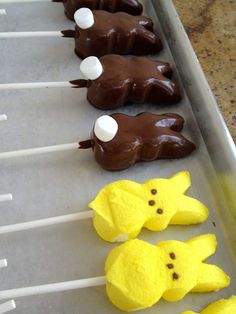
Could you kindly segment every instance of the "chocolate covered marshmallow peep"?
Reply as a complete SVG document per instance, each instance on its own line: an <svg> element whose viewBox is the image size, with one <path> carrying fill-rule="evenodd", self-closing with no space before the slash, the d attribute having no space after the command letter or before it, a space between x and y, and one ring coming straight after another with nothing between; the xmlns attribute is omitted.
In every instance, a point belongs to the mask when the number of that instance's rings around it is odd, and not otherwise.
<svg viewBox="0 0 236 314"><path fill-rule="evenodd" d="M111 183L103 188L89 205L94 211L93 224L98 234L105 240L111 242L120 242L137 237L143 227L153 231L162 231L169 225L186 225L202 223L208 218L208 209L199 201L184 194L191 185L190 174L186 171L180 172L168 179L160 179L156 178L148 180L142 184L137 183L133 181L123 180Z"/></svg>
<svg viewBox="0 0 236 314"><path fill-rule="evenodd" d="M229 285L230 279L223 270L212 264L205 264L204 261L215 252L217 243L214 235L210 234L206 234L192 239L185 242L175 241L164 241L154 245L145 242L137 239L129 241L113 249L108 256L105 267L107 284L107 294L112 303L121 310L126 311L133 311L150 307L163 298L167 301L173 302L181 300L188 292L207 292L216 291Z"/></svg>
<svg viewBox="0 0 236 314"><path fill-rule="evenodd" d="M87 57L82 63L80 69L81 71L88 80L86 85L88 89L87 98L90 103L95 107L103 110L114 109L129 103L144 104L142 103L165 104L170 104L177 103L181 98L179 89L173 81L169 79L172 73L171 66L167 63L158 61L143 57L126 58L122 56L112 54L110 55L106 55L97 60L92 57ZM71 81L75 88L78 81ZM78 88L81 82L81 80L79 80Z"/></svg>
<svg viewBox="0 0 236 314"><path fill-rule="evenodd" d="M152 20L143 16L133 16L123 12L111 13L100 10L96 11L92 11L86 8L83 8L75 12L75 20L77 25L75 29L75 52L79 57L83 59L89 56L95 56L100 57L104 55L113 53L123 55L123 54L144 55L154 53L156 53L162 49L162 44L160 38L153 33L153 24ZM112 68L110 72L114 72Z"/></svg>
<svg viewBox="0 0 236 314"><path fill-rule="evenodd" d="M65 8L65 14L69 19L73 20L74 18L74 13L79 9L84 7L88 8L92 10L104 10L110 12L117 12L121 11L126 12L132 15L138 15L142 14L142 12L143 8L141 3L137 0L53 0L56 2L63 2L63 4Z"/></svg>
<svg viewBox="0 0 236 314"><path fill-rule="evenodd" d="M231 298L227 299L222 299L207 306L204 310L199 313L191 311L186 311L181 314L235 314L236 312L236 296L232 296Z"/></svg>
<svg viewBox="0 0 236 314"><path fill-rule="evenodd" d="M172 113L168 113L160 115L144 112L135 116L131 116L120 113L111 114L110 116L103 116L98 119L95 124L91 140L83 141L79 143L81 149L92 148L97 162L106 170L120 170L125 169L140 161L152 161L158 159L166 159L181 158L187 156L195 150L195 145L187 139L180 133L184 124L184 119L179 115Z"/></svg>

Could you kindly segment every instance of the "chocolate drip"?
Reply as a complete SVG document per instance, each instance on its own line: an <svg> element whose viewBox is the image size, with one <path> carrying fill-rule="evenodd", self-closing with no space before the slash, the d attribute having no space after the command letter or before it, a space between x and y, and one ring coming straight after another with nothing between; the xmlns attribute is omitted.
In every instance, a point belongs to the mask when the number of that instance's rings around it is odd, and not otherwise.
<svg viewBox="0 0 236 314"><path fill-rule="evenodd" d="M75 38L75 30L62 30L61 33L62 33L62 37L69 38Z"/></svg>
<svg viewBox="0 0 236 314"><path fill-rule="evenodd" d="M80 142L80 148L93 148L96 161L106 170L122 170L127 168L139 161L152 161L158 159L168 159L181 158L187 156L195 150L195 145L178 132L183 128L184 120L182 117L177 114L170 113L159 115L145 112L135 116L131 116L123 114L117 113L110 115L115 119L118 124L118 131L115 137L110 142L103 142L99 140L93 132L93 140L91 140ZM150 200L149 203L150 206L155 206L154 201ZM164 212L159 209L159 215Z"/></svg>
<svg viewBox="0 0 236 314"><path fill-rule="evenodd" d="M153 33L153 24L152 20L143 16L133 16L123 12L113 13L99 10L101 11L94 11L94 22L93 26L87 29L82 29L76 26L75 31L75 51L78 56L83 59L91 55L99 57L113 53L122 55L125 54L142 55L158 53L162 48L162 44L159 37Z"/></svg>
<svg viewBox="0 0 236 314"><path fill-rule="evenodd" d="M73 80L68 82L71 83L73 85L75 85L71 87L76 88L81 88L88 87L88 81L84 79L76 79L78 80Z"/></svg>
<svg viewBox="0 0 236 314"><path fill-rule="evenodd" d="M167 63L153 60L143 57L126 58L118 55L107 55L100 58L104 71L98 79L89 81L87 97L89 102L95 107L104 110L117 108L130 102L140 104L144 103L165 104L169 104L178 102L181 99L180 92L176 84L165 76L166 75L170 76L172 71L170 65Z"/></svg>
<svg viewBox="0 0 236 314"><path fill-rule="evenodd" d="M138 0L118 0L120 1L114 0L65 0L61 1L63 2L65 9L65 14L69 19L74 20L74 13L79 9L83 7L86 7L92 10L104 10L110 12L120 12L120 11L128 13L132 15L138 15L142 14L142 12L143 8L141 2L140 4Z"/></svg>

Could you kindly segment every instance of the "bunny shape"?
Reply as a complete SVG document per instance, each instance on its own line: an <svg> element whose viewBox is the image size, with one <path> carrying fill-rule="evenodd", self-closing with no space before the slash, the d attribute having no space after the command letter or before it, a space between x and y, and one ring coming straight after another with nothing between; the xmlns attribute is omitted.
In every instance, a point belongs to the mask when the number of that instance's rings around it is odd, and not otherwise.
<svg viewBox="0 0 236 314"><path fill-rule="evenodd" d="M188 292L205 292L216 291L229 285L231 279L218 267L211 264L205 264L203 261L215 252L217 243L214 234L207 234L192 239L185 242L175 241L164 241L154 245L148 243L137 239L129 241L113 249L107 257L105 268L107 284L106 288L108 297L115 306L124 311L132 311L149 307L157 303L162 296L166 301L175 302L181 300Z"/></svg>
<svg viewBox="0 0 236 314"><path fill-rule="evenodd" d="M99 139L93 131L92 140L80 142L80 148L84 149L92 147L97 163L107 170L122 170L128 168L139 161L152 161L158 159L166 159L181 158L187 156L195 150L195 145L183 136L180 133L184 124L184 119L180 116L176 114L170 113L159 115L146 112L133 116L117 113L110 115L118 125L118 129L116 135L112 140L105 142Z"/></svg>
<svg viewBox="0 0 236 314"><path fill-rule="evenodd" d="M218 301L213 303L208 306L200 313L199 314L235 314L236 312L236 296L232 296L231 298L227 299L222 299ZM186 311L181 314L198 314L197 312L190 311Z"/></svg>
<svg viewBox="0 0 236 314"><path fill-rule="evenodd" d="M63 2L63 4L65 8L65 14L69 19L74 20L74 14L77 10L81 8L86 7L92 10L104 10L110 12L117 12L121 11L126 12L132 15L138 15L142 14L142 12L143 8L141 3L137 0L118 0L120 1L114 0L54 0L52 1L59 2Z"/></svg>
<svg viewBox="0 0 236 314"><path fill-rule="evenodd" d="M100 191L95 199L88 206L94 210L93 224L98 234L105 240L111 242L122 242L137 237L143 227L153 231L160 231L165 229L169 224L178 225L198 224L206 220L208 216L208 209L196 199L183 195L191 185L189 172L185 171L176 174L169 179L151 179L142 184L126 180L119 181L109 184Z"/></svg>
<svg viewBox="0 0 236 314"><path fill-rule="evenodd" d="M164 104L177 103L181 98L179 89L175 83L168 78L171 73L170 65L167 63L154 60L144 57L139 57L127 58L119 55L112 54L103 56L99 59L102 65L103 73L96 80L88 80L87 87L88 87L87 100L95 107L103 110L114 109L124 105L129 102L140 104L145 103ZM76 80L70 82L76 86Z"/></svg>
<svg viewBox="0 0 236 314"><path fill-rule="evenodd" d="M153 24L152 20L143 16L133 16L123 12L113 13L99 10L97 11L93 11L94 23L90 28L83 29L78 26L75 29L75 52L79 57L83 59L89 56L95 56L100 57L107 54L124 54L143 55L156 53L162 49L162 44L160 38L153 33Z"/></svg>

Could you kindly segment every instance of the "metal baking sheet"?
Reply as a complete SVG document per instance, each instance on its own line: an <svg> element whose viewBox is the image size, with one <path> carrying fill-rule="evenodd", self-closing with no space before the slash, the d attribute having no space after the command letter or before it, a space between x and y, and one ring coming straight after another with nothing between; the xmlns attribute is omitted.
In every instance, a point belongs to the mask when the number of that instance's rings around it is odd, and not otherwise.
<svg viewBox="0 0 236 314"><path fill-rule="evenodd" d="M143 231L138 237L152 243L168 239L184 240L208 232L217 234L218 246L217 253L208 260L222 267L232 278L231 286L216 293L198 294L190 294L181 301L176 303L161 301L151 308L140 312L150 314L155 313L176 314L189 309L199 311L206 305L222 297L229 297L236 292L235 269L235 224L232 213L235 203L233 199L233 191L235 184L235 148L220 115L203 74L172 4L170 0L144 1L145 13L154 20L157 32L161 34L165 48L156 58L169 62L174 66L175 78L180 82L184 98L178 105L168 106L141 105L122 108L118 112L133 114L147 110L156 113L175 112L185 116L186 124L183 133L197 144L198 150L187 158L175 161L162 160L150 163L140 163L125 171L111 173L101 169L95 162L91 151L74 151L1 161L0 170L0 193L13 192L14 201L0 204L0 224L2 225L43 218L86 210L88 203L105 184L121 179L129 179L141 182L152 177L167 177L181 170L190 170L192 178L192 186L188 193L205 203L210 208L210 216L207 222L199 226L179 227L172 226L163 232L158 233ZM0 271L0 289L5 289L104 275L104 262L107 254L116 244L105 243L98 237L93 229L91 221L87 220L13 234L0 236L0 258L8 258L9 267ZM88 138L95 119L104 113L92 107L86 100L86 90L65 89L44 89L9 91L0 91L0 113L8 114L8 121L0 123L0 147L1 151L72 142ZM9 39L0 42L0 83L74 79L79 77L79 61L73 51L73 40L57 38ZM23 314L88 314L95 313L108 314L123 313L111 305L106 296L105 287L101 286L69 292L18 299L16 313ZM27 3L2 5L9 15L0 17L0 31L39 30L59 30L73 27L73 23L64 18L62 5L57 3Z"/></svg>

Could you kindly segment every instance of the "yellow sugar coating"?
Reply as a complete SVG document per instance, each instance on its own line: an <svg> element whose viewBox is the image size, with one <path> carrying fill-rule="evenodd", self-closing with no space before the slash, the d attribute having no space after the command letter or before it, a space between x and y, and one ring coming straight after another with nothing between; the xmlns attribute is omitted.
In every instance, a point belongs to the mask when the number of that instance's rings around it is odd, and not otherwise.
<svg viewBox="0 0 236 314"><path fill-rule="evenodd" d="M153 245L139 239L131 240L113 249L107 257L105 268L107 283L107 294L112 303L121 310L126 311L133 311L150 307L159 301L161 297L168 301L172 302L180 300L189 292L205 292L216 291L229 285L230 279L218 266L203 263L206 258L214 253L216 249L217 243L214 235L210 234L206 234L192 239L185 242L175 241L166 241Z"/></svg>
<svg viewBox="0 0 236 314"><path fill-rule="evenodd" d="M169 224L176 225L182 225L197 224L205 221L208 217L208 209L199 201L184 194L191 184L190 175L188 171L182 171L168 179L151 179L142 184L127 180L123 180L111 183L102 189L94 200L88 206L94 210L94 216L93 223L98 234L105 240L111 242L122 242L136 237L140 232L143 227L153 231L160 231L165 229Z"/></svg>
<svg viewBox="0 0 236 314"><path fill-rule="evenodd" d="M236 296L232 296L231 298L227 299L222 299L218 301L213 303L208 306L200 313L199 314L234 314L236 313ZM198 313L197 312L187 311L182 313L183 314L198 314Z"/></svg>

